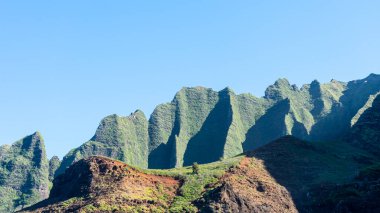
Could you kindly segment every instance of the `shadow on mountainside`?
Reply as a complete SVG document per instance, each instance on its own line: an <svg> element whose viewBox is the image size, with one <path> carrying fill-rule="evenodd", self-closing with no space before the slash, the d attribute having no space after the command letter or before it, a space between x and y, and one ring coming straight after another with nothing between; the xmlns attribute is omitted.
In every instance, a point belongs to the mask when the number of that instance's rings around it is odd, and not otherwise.
<svg viewBox="0 0 380 213"><path fill-rule="evenodd" d="M380 89L380 76L375 74L370 74L367 78L360 80L352 81L347 84L347 89L343 93L339 100L339 103L333 104L331 111L327 116L323 118L313 126L310 135L310 139L314 141L323 141L330 140L328 141L336 140L340 139L348 133L351 127L351 122L352 118L356 115L361 107L363 107L368 100L370 96L376 94Z"/></svg>
<svg viewBox="0 0 380 213"><path fill-rule="evenodd" d="M380 96L377 96L373 101L372 106L365 110L361 115L357 122L353 126L351 131L349 135L344 139L353 145L357 147L367 151L375 155L379 156L380 152L380 142L379 144L380 138Z"/></svg>
<svg viewBox="0 0 380 213"><path fill-rule="evenodd" d="M289 112L290 108L289 99L284 99L270 108L256 123L251 129L249 129L246 135L246 139L243 143L243 150L246 151L253 150L274 140L286 134L286 130L285 117L288 112Z"/></svg>
<svg viewBox="0 0 380 213"><path fill-rule="evenodd" d="M232 112L230 100L224 93L220 93L218 102L208 116L205 121L201 129L194 137L190 139L184 154L184 166L188 166L195 162L203 164L212 162L217 161L223 156L225 143L229 128L232 122Z"/></svg>
<svg viewBox="0 0 380 213"><path fill-rule="evenodd" d="M293 126L286 121L286 116L291 116L298 112L292 112L291 102L287 98L278 102L270 108L267 111L246 134L246 139L243 143L243 150L247 151L255 149L287 134L291 134L299 138L312 141L332 141L341 140L343 136L347 135L351 127L351 120L366 103L372 94L373 95L380 91L380 75L371 74L367 78L360 80L352 81L347 84L347 88L343 93L338 102L333 102L329 113L323 116L320 116L322 110L325 106L322 100L317 98L321 96L321 90L317 82L312 82L310 89L310 93L314 101L314 107L311 111L316 123L311 128L309 134L303 124L298 122L293 117ZM289 127L293 128L289 131Z"/></svg>
<svg viewBox="0 0 380 213"><path fill-rule="evenodd" d="M170 135L167 143L161 143L158 147L151 151L151 152L148 157L148 168L153 169L167 169L175 167L175 163L176 159L175 158L176 154L175 145L176 136L179 134L180 128L179 122L178 118L176 118L172 131Z"/></svg>
<svg viewBox="0 0 380 213"><path fill-rule="evenodd" d="M335 187L341 184L351 182L357 174L357 173L364 165L355 161L355 156L362 154L353 147L343 142L329 143L310 143L296 138L292 136L285 136L253 151L246 152L246 156L262 160L267 170L277 183L283 186L289 191L296 206L300 212L304 212L315 211L315 209L311 209L311 205L319 204L316 195L320 190L326 186L331 186Z"/></svg>
<svg viewBox="0 0 380 213"><path fill-rule="evenodd" d="M323 169L322 165L318 162L316 158L311 158L311 156L306 154L315 153L315 148L309 144L294 137L290 136L285 136L254 151L246 152L247 157L251 157L262 160L267 170L270 174L279 184L283 186L289 191L298 210L302 209L303 196L306 191L306 186L315 180L318 176L319 171Z"/></svg>

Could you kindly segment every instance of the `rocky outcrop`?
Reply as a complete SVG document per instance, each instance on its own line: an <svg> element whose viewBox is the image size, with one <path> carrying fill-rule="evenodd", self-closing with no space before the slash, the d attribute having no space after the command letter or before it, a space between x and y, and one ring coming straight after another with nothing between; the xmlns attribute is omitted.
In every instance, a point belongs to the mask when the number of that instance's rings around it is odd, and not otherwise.
<svg viewBox="0 0 380 213"><path fill-rule="evenodd" d="M49 186L49 167L44 144L41 134L37 132L20 140L10 146L6 145L0 147L0 212L11 212L16 209L33 204L49 196L49 191L48 184Z"/></svg>

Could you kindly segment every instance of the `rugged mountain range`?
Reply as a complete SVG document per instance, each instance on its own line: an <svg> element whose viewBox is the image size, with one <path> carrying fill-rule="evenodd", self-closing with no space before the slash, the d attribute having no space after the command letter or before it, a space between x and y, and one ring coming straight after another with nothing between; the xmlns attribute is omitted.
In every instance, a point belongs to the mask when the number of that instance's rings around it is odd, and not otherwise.
<svg viewBox="0 0 380 213"><path fill-rule="evenodd" d="M340 139L348 134L352 125L358 120L363 112L380 90L380 75L371 74L367 78L346 83L333 80L328 83L322 84L317 81L304 85L300 88L291 84L285 79L280 79L266 89L264 97L258 98L248 94L237 95L229 87L218 92L203 87L185 88L181 89L170 103L158 105L148 120L141 111L137 111L129 116L123 118L113 114L103 119L94 136L90 141L71 151L65 156L57 173L60 174L72 163L87 156L96 155L111 157L142 168L157 168L161 169L179 167L190 165L194 162L203 163L213 162L223 158L228 158L249 150L255 149L285 135L293 135L304 140L315 141L332 141Z"/></svg>
<svg viewBox="0 0 380 213"><path fill-rule="evenodd" d="M104 157L96 156L80 160L54 180L54 184L50 198L22 211L26 212L59 212L63 211L86 212L364 212L377 212L380 208L378 195L380 191L378 186L380 179L379 166L375 167L368 161L379 162L379 157L343 141L338 142L312 143L298 139L292 136L286 136L256 149L236 157L208 164L200 165L196 173L192 167L177 168L169 170L147 170L131 167L121 162Z"/></svg>
<svg viewBox="0 0 380 213"><path fill-rule="evenodd" d="M54 180L54 186L48 199L24 210L26 212L46 212L69 211L92 212L247 212L378 212L380 208L380 156L377 148L380 142L377 138L380 132L379 124L380 104L380 98L374 96L372 102L367 104L360 117L349 130L349 134L341 140L337 141L313 142L304 141L292 136L286 136L238 156L213 163L200 165L196 173L191 167L178 168L167 170L145 170L132 167L112 159L96 156L79 161L69 168L65 173Z"/></svg>
<svg viewBox="0 0 380 213"><path fill-rule="evenodd" d="M371 204L376 210L376 185L380 175L379 157L380 117L380 75L371 74L367 78L346 83L333 80L324 84L314 81L299 88L284 79L280 79L266 89L264 97L259 98L249 94L235 94L229 87L218 92L208 88L198 87L181 89L170 103L158 105L149 119L139 110L126 117L111 115L102 120L94 136L87 142L69 152L61 162L54 156L49 162L42 147L41 164L45 170L40 170L41 180L37 183L48 186L54 178L54 186L49 199L29 209L29 211L59 211L63 208L87 211L114 211L152 209L175 212L193 211L216 212L221 211L294 212L355 210ZM31 156L23 151L6 151L10 148L4 145L0 150L0 193L8 198L0 206L3 210L32 204L46 197L48 193L41 193L38 198L33 191L21 189L27 178L21 178L20 185L14 186L7 179L10 173L20 174L16 167L8 166L9 162L15 161L21 156ZM169 188L163 186L168 195L163 197L157 196L162 190L158 183L164 175L171 184ZM35 162L35 157L30 157L28 161L34 165L23 171L24 176L32 173L39 168ZM201 163L201 174L194 175L188 166L196 162ZM146 187L147 192L134 191L133 184ZM102 194L93 194L97 190L106 191L111 189L115 191ZM140 182L133 177L140 177L150 181ZM72 187L74 195L63 191ZM126 193L122 201L115 195ZM130 191L142 196L131 197ZM351 199L357 200L357 206L350 203ZM105 156L113 159L98 157L88 158L92 156ZM176 168L170 170L146 170ZM131 167L114 160L128 163ZM23 140L14 144L24 144ZM282 137L288 135L295 137Z"/></svg>

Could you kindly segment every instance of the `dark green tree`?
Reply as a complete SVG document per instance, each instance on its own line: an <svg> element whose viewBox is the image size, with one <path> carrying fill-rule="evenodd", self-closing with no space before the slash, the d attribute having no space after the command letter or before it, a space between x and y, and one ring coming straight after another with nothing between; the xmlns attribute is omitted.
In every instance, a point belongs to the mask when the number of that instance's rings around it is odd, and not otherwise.
<svg viewBox="0 0 380 213"><path fill-rule="evenodd" d="M199 170L199 166L197 162L194 162L192 166L193 174L199 174L200 168Z"/></svg>

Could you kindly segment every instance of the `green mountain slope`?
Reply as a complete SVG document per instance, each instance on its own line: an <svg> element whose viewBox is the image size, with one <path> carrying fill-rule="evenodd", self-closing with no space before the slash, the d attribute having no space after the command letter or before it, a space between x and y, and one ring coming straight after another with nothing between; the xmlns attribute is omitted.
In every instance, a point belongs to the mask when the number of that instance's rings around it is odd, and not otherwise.
<svg viewBox="0 0 380 213"><path fill-rule="evenodd" d="M263 98L258 98L247 94L237 95L228 88L219 92L200 87L194 88L183 88L175 97L171 103L158 106L150 118L149 131L150 138L149 145L150 150L149 163L149 168L166 168L179 167L183 165L189 165L194 162L207 163L226 157L230 157L245 151L257 148L284 135L292 135L306 140L319 141L332 141L340 139L349 133L352 120L359 116L362 109L374 94L380 91L380 79L378 75L371 74L368 78L347 83L332 80L328 83L322 84L317 81L304 85L300 89L290 83L285 79L280 79L268 87Z"/></svg>
<svg viewBox="0 0 380 213"><path fill-rule="evenodd" d="M373 211L366 212L376 212L380 206L378 202L378 182L380 167L358 160L365 156L373 161L379 162L379 157L345 142L325 142L313 143L301 140L291 136L285 136L255 150L233 158L226 159L212 163L199 165L197 172L191 167L186 167L163 170L137 169L111 159L96 156L77 162L67 170L65 174L55 179L53 188L50 198L25 210L25 212L44 212L67 211L94 212L227 212L359 212L357 207L362 206L361 210L367 210L365 204L369 204ZM356 203L348 205L354 194Z"/></svg>
<svg viewBox="0 0 380 213"><path fill-rule="evenodd" d="M236 95L231 89L227 88L219 92L209 89L201 87L183 88L175 97L171 103L158 106L153 113L150 119L150 125L149 129L150 143L149 168L165 168L180 167L184 165L189 165L194 162L205 163L212 162L224 157L230 157L238 154L243 151L242 144L245 139L245 134L258 118L264 114L265 110L269 105L268 101L256 98L248 94Z"/></svg>
<svg viewBox="0 0 380 213"><path fill-rule="evenodd" d="M199 87L194 88L184 88L176 94L172 102L170 103L158 106L154 111L149 122L150 127L149 128L150 142L149 147L150 151L149 162L149 167L156 168L169 168L182 165L184 152L190 139L199 132L208 115L215 107L219 99L218 93L210 89Z"/></svg>
<svg viewBox="0 0 380 213"><path fill-rule="evenodd" d="M163 175L171 175L182 180L176 184L178 192L171 191L171 205L164 200L165 207L172 211L264 211L268 210L297 212L356 211L368 206L378 209L376 196L380 193L377 187L380 180L379 158L380 150L380 76L372 74L366 78L345 83L334 80L324 84L314 81L299 88L291 84L285 79L279 79L265 91L265 96L261 98L248 94L235 94L229 87L218 92L208 88L198 87L181 89L170 103L158 105L148 120L140 110L127 117L112 115L102 120L93 138L79 147L70 151L61 162L55 156L48 162L44 153L43 145L38 134L17 142L12 146L0 146L0 194L3 198L0 204L1 212L21 205L34 203L47 195L49 182L53 177L64 173L65 169L79 160L95 155L106 156L142 168L164 169L175 168L167 171L151 170L145 172ZM91 202L102 202L108 198L98 195L92 200L74 200L74 209L86 201L90 208L102 208L102 203L92 206ZM195 162L202 164L200 168L205 174L193 175L189 166ZM246 156L239 164L233 156L246 152ZM125 208L136 208L134 199ZM235 162L233 168L226 167L231 160ZM153 181L154 188L160 192L160 187ZM54 204L54 208L61 209L61 204ZM123 176L110 178L119 181ZM154 194L154 199L164 199ZM35 164L41 157L40 164ZM269 192L271 200L266 196Z"/></svg>
<svg viewBox="0 0 380 213"><path fill-rule="evenodd" d="M10 212L23 206L28 206L48 197L49 193L49 164L46 155L44 143L40 133L37 132L16 142L10 146L4 145L0 147L0 212Z"/></svg>
<svg viewBox="0 0 380 213"><path fill-rule="evenodd" d="M55 174L61 163L60 159L56 156L53 156L49 161L49 180L52 182L54 178L57 175Z"/></svg>
<svg viewBox="0 0 380 213"><path fill-rule="evenodd" d="M357 120L354 124L352 128L351 132L347 139L348 141L356 146L366 150L375 154L380 154L380 96L373 96L366 105L366 110L365 107Z"/></svg>
<svg viewBox="0 0 380 213"><path fill-rule="evenodd" d="M302 212L309 212L312 206L316 206L323 202L319 196L318 192L322 190L325 185L337 185L351 183L354 179L360 169L364 168L370 164L359 159L367 159L371 161L378 161L378 157L344 142L309 142L298 139L291 136L285 136L254 151L248 152L246 155L262 161L266 169L277 182L288 190L291 194L292 198L296 205L298 210Z"/></svg>
<svg viewBox="0 0 380 213"><path fill-rule="evenodd" d="M136 112L127 117L120 117L116 115L112 115L107 117L102 120L93 138L79 147L70 151L63 159L56 173L56 175L63 173L65 169L78 160L95 155L100 155L109 157L123 161L143 168L147 167L148 151L148 122L142 111L136 111Z"/></svg>
<svg viewBox="0 0 380 213"><path fill-rule="evenodd" d="M339 140L349 133L351 127L368 107L380 90L380 76L372 74L366 78L346 83L333 80L324 84L314 81L299 88L291 84L285 79L280 79L266 89L264 97L258 98L248 94L237 95L229 88L216 92L211 89L202 87L186 88L181 89L170 103L158 105L147 122L142 112L138 111L132 115L124 118L113 115L106 117L102 122L93 138L78 148L73 150L65 156L56 174L61 173L74 162L85 157L93 155L101 155L118 159L136 166L154 168L170 168L190 165L194 162L207 163L234 156L243 152L257 148L285 135L293 135L304 140L317 141L332 141Z"/></svg>

